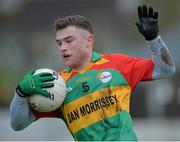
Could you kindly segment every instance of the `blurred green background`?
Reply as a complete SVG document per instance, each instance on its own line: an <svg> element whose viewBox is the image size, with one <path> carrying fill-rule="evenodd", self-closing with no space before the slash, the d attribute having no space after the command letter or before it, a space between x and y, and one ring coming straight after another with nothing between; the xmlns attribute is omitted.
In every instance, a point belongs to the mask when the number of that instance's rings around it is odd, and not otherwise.
<svg viewBox="0 0 180 142"><path fill-rule="evenodd" d="M28 70L42 68L50 68L57 71L62 70L64 66L60 57L55 40L54 20L59 17L78 14L87 17L91 22L94 27L96 39L94 49L101 53L121 53L133 56L147 58L151 56L151 52L147 47L146 42L142 36L139 33L135 25L137 18L137 6L144 4L151 6L159 12L159 20L160 34L171 52L176 64L176 74L171 78L150 82L140 83L134 91L131 97L131 114L135 123L135 127L141 140L180 140L178 133L180 132L179 125L180 109L180 82L179 84L180 68L179 58L180 50L180 0L0 0L0 114L1 118L0 123L0 140L28 140L67 140L71 139L63 133L60 138L58 136L48 137L41 136L29 137L19 134L17 137L17 132L12 131L9 124L9 114L9 106L13 96L14 90L21 79ZM154 133L150 127L154 124L161 124L157 122L165 122L161 125L166 126L161 131L170 127L163 124L169 123L173 130L171 136L171 132L167 137L166 131L155 138L156 133L152 136L147 133L149 132ZM153 121L151 122L146 129L143 124L148 124L147 122ZM45 125L50 126L44 123L38 127L42 128ZM13 137L6 136L11 132ZM55 129L52 126L52 131ZM174 119L176 123L174 125Z"/></svg>

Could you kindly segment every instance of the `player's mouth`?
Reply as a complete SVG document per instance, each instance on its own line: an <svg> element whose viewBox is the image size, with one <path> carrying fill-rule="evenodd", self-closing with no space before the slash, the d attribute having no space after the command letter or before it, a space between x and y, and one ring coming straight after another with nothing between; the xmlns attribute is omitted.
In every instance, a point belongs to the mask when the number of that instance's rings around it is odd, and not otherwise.
<svg viewBox="0 0 180 142"><path fill-rule="evenodd" d="M71 56L67 54L63 54L63 58L66 59L67 59Z"/></svg>

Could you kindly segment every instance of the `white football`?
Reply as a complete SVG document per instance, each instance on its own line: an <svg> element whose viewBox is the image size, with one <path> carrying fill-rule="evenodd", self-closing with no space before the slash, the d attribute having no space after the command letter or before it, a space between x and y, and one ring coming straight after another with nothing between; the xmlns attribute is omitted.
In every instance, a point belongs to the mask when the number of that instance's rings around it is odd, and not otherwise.
<svg viewBox="0 0 180 142"><path fill-rule="evenodd" d="M39 69L35 71L34 75L45 72L46 73L50 73L56 78L52 81L54 84L54 86L50 88L45 88L42 90L46 90L50 95L50 97L46 97L40 94L36 94L29 97L29 102L32 107L36 110L40 112L50 112L55 110L59 107L60 107L63 102L65 98L66 92L66 85L63 79L60 74L53 70L49 69Z"/></svg>

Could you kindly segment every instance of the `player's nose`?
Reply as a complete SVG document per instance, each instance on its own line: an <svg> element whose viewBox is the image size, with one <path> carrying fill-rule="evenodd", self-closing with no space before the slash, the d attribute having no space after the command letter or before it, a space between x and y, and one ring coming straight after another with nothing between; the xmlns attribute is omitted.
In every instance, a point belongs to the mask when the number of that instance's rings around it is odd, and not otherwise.
<svg viewBox="0 0 180 142"><path fill-rule="evenodd" d="M66 44L62 43L60 47L61 52L66 51L68 49Z"/></svg>

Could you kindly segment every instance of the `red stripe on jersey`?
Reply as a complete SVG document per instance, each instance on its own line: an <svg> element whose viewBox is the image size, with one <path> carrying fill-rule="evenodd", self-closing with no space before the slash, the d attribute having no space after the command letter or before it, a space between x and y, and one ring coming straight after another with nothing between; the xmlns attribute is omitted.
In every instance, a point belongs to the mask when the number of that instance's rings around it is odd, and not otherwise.
<svg viewBox="0 0 180 142"><path fill-rule="evenodd" d="M31 109L37 121L39 118L46 117L52 117L61 118L62 117L62 113L60 108L57 109L51 112L39 112L35 110L32 108Z"/></svg>
<svg viewBox="0 0 180 142"><path fill-rule="evenodd" d="M147 59L139 58L134 57L121 54L105 54L101 57L104 58L105 58L109 60L109 62L103 64L97 65L95 65L91 68L96 70L101 69L105 69L110 68L115 69L121 72L121 73L125 78L132 89L141 81L150 80L152 80L152 74L154 66L154 65L151 59Z"/></svg>

